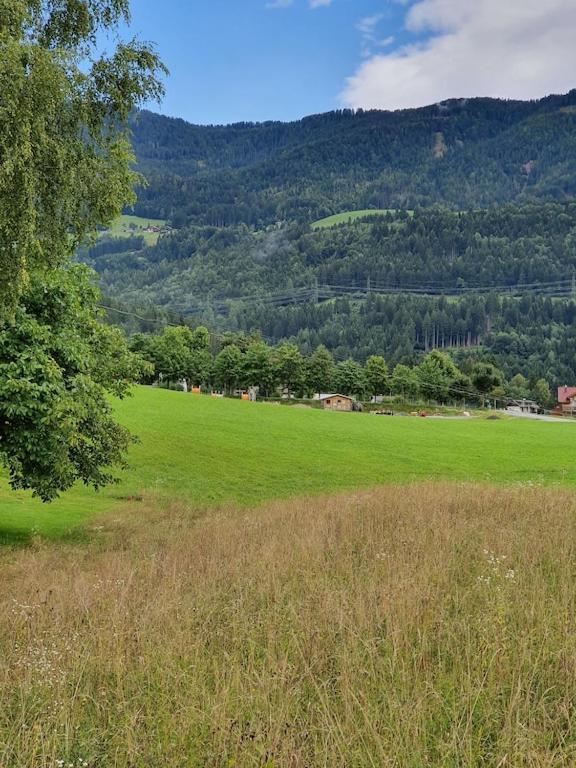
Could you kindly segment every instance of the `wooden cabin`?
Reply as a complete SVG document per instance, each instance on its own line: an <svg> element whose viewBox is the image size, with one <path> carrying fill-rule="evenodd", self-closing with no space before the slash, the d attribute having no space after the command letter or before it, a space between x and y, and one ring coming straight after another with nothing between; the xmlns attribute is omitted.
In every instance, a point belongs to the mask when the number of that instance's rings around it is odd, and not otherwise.
<svg viewBox="0 0 576 768"><path fill-rule="evenodd" d="M348 412L354 410L354 399L351 397L339 394L328 394L326 395L322 395L319 399L320 404L325 410L340 411Z"/></svg>

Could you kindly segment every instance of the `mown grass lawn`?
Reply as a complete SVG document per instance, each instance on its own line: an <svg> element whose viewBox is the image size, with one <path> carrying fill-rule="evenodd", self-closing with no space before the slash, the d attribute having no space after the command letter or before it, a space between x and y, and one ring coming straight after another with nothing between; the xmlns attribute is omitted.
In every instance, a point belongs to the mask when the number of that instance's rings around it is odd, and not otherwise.
<svg viewBox="0 0 576 768"><path fill-rule="evenodd" d="M271 499L426 479L475 480L509 484L526 483L576 485L576 425L508 419L489 421L484 419L444 420L373 416L365 414L336 414L314 410L208 398L140 387L134 397L117 404L118 416L141 440L130 452L130 469L121 475L121 483L97 493L85 488L73 489L52 505L44 505L24 493L11 493L4 481L0 487L0 541L26 539L34 529L47 537L59 538L91 516L123 504L128 497L156 495L201 506L230 502L251 505Z"/></svg>

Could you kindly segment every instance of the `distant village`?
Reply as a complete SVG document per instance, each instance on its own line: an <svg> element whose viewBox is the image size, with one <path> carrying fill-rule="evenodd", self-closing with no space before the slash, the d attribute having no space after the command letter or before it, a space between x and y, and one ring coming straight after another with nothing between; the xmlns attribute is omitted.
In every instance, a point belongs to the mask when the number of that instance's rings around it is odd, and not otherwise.
<svg viewBox="0 0 576 768"><path fill-rule="evenodd" d="M362 412L364 408L363 404L353 396L339 393L319 393L313 396L312 401L324 410L339 412ZM549 412L549 416L564 417L576 417L576 386L563 385L557 389L557 402L554 408ZM506 412L517 415L536 415L545 413L542 407L534 401L526 398L509 400L504 408ZM233 391L233 396L245 401L256 402L259 398L259 387L251 387L245 390L241 389ZM194 386L189 389L187 381L183 379L180 383L182 391L198 395L202 394L202 387ZM373 396L370 401L370 405L384 405L388 399L383 396ZM296 399L288 390L284 390L281 399L285 401ZM390 415L395 415L392 409L372 410L372 412ZM214 390L209 393L213 397L225 398L225 392ZM427 416L428 412L420 411L413 411L410 415L419 416ZM462 415L470 416L469 412L463 410Z"/></svg>

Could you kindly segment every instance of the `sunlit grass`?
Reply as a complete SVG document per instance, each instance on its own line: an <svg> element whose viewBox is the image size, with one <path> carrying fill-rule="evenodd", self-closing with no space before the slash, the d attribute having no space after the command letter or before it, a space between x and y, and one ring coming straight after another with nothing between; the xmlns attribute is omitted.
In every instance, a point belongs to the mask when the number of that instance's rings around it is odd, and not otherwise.
<svg viewBox="0 0 576 768"><path fill-rule="evenodd" d="M144 218L131 215L122 215L110 228L106 233L114 237L121 238L136 236L142 236L147 245L155 245L159 238L159 233L155 232L147 232L146 229L150 227L156 227L162 229L166 226L166 220Z"/></svg>
<svg viewBox="0 0 576 768"><path fill-rule="evenodd" d="M32 548L0 557L0 764L5 768L50 768L83 762L90 768L205 768L265 766L279 768L374 766L381 768L510 767L567 768L576 765L576 591L573 572L576 555L576 492L567 489L501 488L453 484L398 486L328 498L302 498L249 511L233 507L204 514L192 506L146 502L95 522L82 544L36 543Z"/></svg>
<svg viewBox="0 0 576 768"><path fill-rule="evenodd" d="M121 475L121 483L97 494L87 489L74 489L49 507L31 499L29 493L11 493L4 482L0 491L0 538L11 540L28 538L32 529L52 537L62 536L92 515L121 505L126 498L137 496L179 500L201 506L235 502L248 506L270 499L331 492L344 489L423 479L479 480L502 483L576 484L576 424L544 423L521 420L443 420L332 413L314 410L209 398L149 388L138 388L134 397L118 404L118 416L141 440L130 452L130 469Z"/></svg>
<svg viewBox="0 0 576 768"><path fill-rule="evenodd" d="M312 229L320 229L327 228L347 223L351 223L359 219L370 217L381 217L389 213L395 214L397 211L393 209L363 209L365 210L350 211L333 215L312 223ZM407 211L408 215L413 215L413 211Z"/></svg>

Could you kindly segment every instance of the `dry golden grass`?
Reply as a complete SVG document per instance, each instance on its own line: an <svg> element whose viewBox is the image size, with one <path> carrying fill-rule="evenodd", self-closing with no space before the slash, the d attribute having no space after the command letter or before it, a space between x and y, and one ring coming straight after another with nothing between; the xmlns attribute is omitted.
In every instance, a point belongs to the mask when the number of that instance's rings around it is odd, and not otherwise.
<svg viewBox="0 0 576 768"><path fill-rule="evenodd" d="M576 493L534 488L501 489L446 484L391 488L331 498L276 503L252 512L225 510L202 517L180 506L159 510L150 502L127 511L121 520L104 519L87 545L36 543L32 549L4 554L0 560L0 761L1 768L55 768L61 764L96 768L269 767L304 768L466 766L553 768L576 765Z"/></svg>

